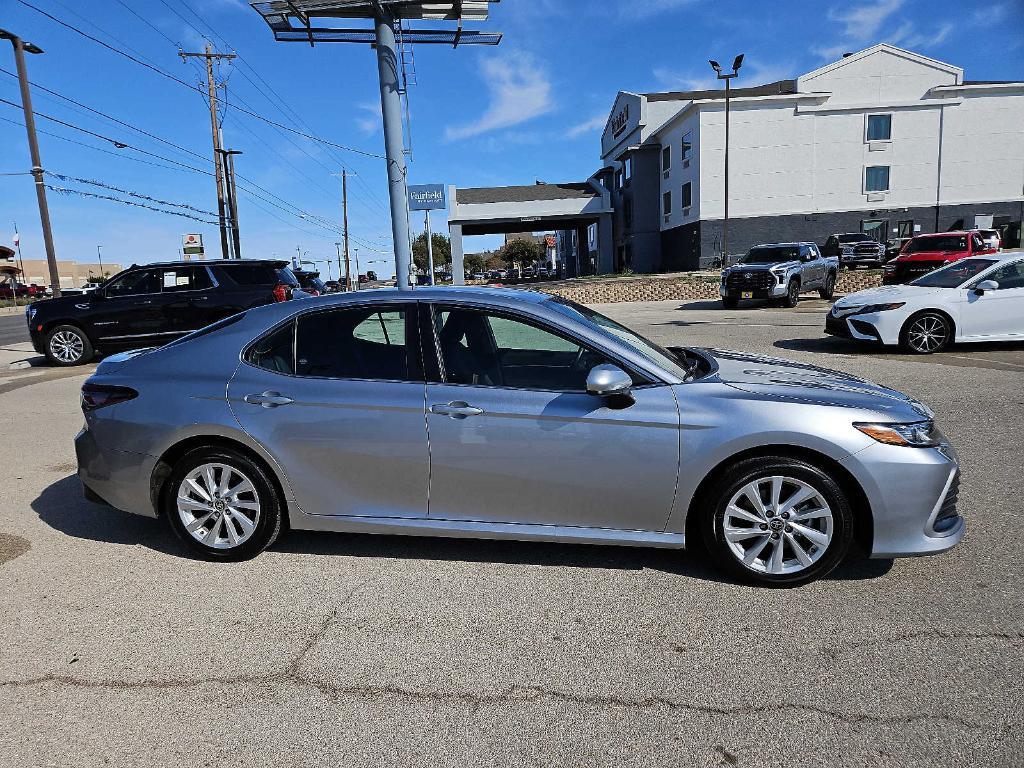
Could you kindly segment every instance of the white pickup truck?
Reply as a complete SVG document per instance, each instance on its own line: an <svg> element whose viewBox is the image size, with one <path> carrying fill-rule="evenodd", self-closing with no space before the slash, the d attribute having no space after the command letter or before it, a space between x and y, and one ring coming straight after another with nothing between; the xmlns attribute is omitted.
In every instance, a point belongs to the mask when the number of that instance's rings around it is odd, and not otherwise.
<svg viewBox="0 0 1024 768"><path fill-rule="evenodd" d="M836 257L824 257L814 242L767 244L755 246L735 264L723 270L720 288L720 295L725 308L735 308L741 300L754 299L777 300L789 307L797 306L800 294L816 290L823 300L833 298L839 266Z"/></svg>

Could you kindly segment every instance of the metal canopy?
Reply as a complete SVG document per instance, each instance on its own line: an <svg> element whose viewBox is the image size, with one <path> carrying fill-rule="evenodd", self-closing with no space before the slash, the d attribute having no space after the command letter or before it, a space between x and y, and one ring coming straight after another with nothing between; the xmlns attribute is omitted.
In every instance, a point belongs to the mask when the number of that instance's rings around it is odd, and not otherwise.
<svg viewBox="0 0 1024 768"><path fill-rule="evenodd" d="M456 46L462 44L497 45L503 36L498 32L467 31L462 29L463 22L487 21L490 3L501 0L466 0L462 2L424 2L418 0L265 0L250 4L262 16L272 31L277 41L288 42L308 42L311 46L316 42L376 43L374 29L343 28L313 24L313 19L375 19L384 14L399 24L403 21L416 20L454 21L458 24L456 29L410 29L402 24L401 35L403 44L444 44Z"/></svg>

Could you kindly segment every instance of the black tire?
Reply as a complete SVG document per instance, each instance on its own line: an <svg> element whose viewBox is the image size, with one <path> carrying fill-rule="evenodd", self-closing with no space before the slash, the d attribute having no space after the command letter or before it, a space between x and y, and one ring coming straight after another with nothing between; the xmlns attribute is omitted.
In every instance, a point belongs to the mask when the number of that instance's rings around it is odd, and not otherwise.
<svg viewBox="0 0 1024 768"><path fill-rule="evenodd" d="M712 559L720 569L740 580L760 585L778 587L799 585L825 576L837 566L847 554L854 537L854 514L849 501L840 485L824 471L804 461L785 457L746 459L728 470L707 489L704 506L699 521L703 540ZM799 569L777 574L767 572L771 555L766 555L762 571L756 556L750 567L743 564L726 539L724 520L730 502L747 484L774 476L781 476L802 482L814 490L827 503L832 515L832 536L821 553L813 552L814 561L804 567L798 562L787 567ZM781 555L784 559L787 547L792 555L791 560L797 560L797 555L791 539L811 553L816 547L798 532L791 531L787 522L784 526L776 535L782 544ZM775 550L775 539L768 539L762 551ZM803 503L814 505L815 499ZM781 516L774 516L775 521L781 521Z"/></svg>
<svg viewBox="0 0 1024 768"><path fill-rule="evenodd" d="M735 309L738 305L739 301L737 297L733 296L727 296L722 298L723 308L728 309Z"/></svg>
<svg viewBox="0 0 1024 768"><path fill-rule="evenodd" d="M798 306L801 289L801 284L799 279L795 278L790 281L787 287L787 295L783 302L784 307L793 308Z"/></svg>
<svg viewBox="0 0 1024 768"><path fill-rule="evenodd" d="M94 358L94 349L87 335L79 327L72 325L58 325L47 332L44 343L45 355L51 365L65 367L85 364Z"/></svg>
<svg viewBox="0 0 1024 768"><path fill-rule="evenodd" d="M908 319L901 330L900 339L900 345L906 351L918 355L932 354L946 349L952 342L954 334L952 322L945 314L936 311L928 310L916 314Z"/></svg>
<svg viewBox="0 0 1024 768"><path fill-rule="evenodd" d="M829 273L826 277L824 286L819 291L819 297L825 300L831 300L834 296L837 277L834 273Z"/></svg>
<svg viewBox="0 0 1024 768"><path fill-rule="evenodd" d="M199 448L188 453L176 462L164 486L161 501L161 512L180 541L193 553L204 559L222 561L241 561L251 559L272 545L281 532L284 514L283 507L274 483L263 465L236 451L226 448ZM238 545L212 546L200 541L189 532L178 508L178 490L185 478L203 464L215 464L227 466L250 481L254 489L251 495L246 492L247 500L254 500L260 505L253 532ZM222 531L227 539L227 526L232 525L236 536L245 531L239 524L230 522L233 516L222 510L218 516L223 516ZM198 530L207 530L217 524L215 519L211 525ZM197 518L205 513L199 512Z"/></svg>

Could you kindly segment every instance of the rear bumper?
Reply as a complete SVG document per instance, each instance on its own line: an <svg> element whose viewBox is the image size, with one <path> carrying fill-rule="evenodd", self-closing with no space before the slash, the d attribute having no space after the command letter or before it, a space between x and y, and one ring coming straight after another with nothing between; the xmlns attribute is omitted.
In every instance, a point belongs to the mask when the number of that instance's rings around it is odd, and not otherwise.
<svg viewBox="0 0 1024 768"><path fill-rule="evenodd" d="M963 539L967 525L956 509L959 480L959 465L951 447L929 449L889 446L878 443L845 458L842 463L855 476L868 498L873 518L871 558L888 558L936 554L950 549Z"/></svg>
<svg viewBox="0 0 1024 768"><path fill-rule="evenodd" d="M150 484L157 459L148 455L100 448L92 431L84 427L75 438L75 448L78 465L78 475L85 487L112 507L131 513L149 517L157 517L150 494Z"/></svg>

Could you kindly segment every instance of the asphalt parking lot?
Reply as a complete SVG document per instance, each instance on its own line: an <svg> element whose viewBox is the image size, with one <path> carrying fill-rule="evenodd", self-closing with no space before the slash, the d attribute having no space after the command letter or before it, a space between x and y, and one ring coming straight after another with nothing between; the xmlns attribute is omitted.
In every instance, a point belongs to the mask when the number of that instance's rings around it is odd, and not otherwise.
<svg viewBox="0 0 1024 768"><path fill-rule="evenodd" d="M1019 715L1024 703L1024 594L1020 553L1024 409L1024 345L960 349L922 360L823 337L825 302L807 299L798 309L746 308L726 311L715 302L620 304L597 307L664 344L726 347L776 355L838 368L905 391L931 405L964 461L960 511L969 519L967 539L942 556L889 562L853 558L822 582L790 590L757 589L725 582L696 554L660 550L294 533L253 562L231 565L192 561L162 524L85 502L76 481L72 438L82 423L76 393L89 369L0 371L1 465L0 524L0 765L554 765L605 766L774 765L1024 765Z"/></svg>

